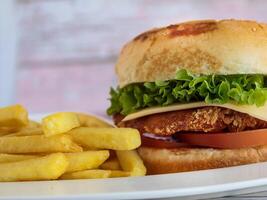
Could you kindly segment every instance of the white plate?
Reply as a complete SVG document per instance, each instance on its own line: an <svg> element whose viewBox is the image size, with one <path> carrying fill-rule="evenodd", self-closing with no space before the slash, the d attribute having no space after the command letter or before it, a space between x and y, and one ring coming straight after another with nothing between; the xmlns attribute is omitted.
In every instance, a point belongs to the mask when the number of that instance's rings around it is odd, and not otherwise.
<svg viewBox="0 0 267 200"><path fill-rule="evenodd" d="M174 199L190 199L225 196L228 195L242 194L250 192L255 192L267 190L267 162L226 168L191 172L149 176L132 178L119 178L96 180L73 180L24 182L20 182L0 183L0 199L73 199L77 200L84 199L90 199L94 200L101 199L140 199L163 198L177 197Z"/></svg>

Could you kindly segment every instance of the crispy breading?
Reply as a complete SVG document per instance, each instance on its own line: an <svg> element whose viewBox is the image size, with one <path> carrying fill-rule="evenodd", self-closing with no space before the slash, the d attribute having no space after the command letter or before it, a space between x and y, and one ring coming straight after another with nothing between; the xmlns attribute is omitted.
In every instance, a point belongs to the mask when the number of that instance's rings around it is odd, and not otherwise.
<svg viewBox="0 0 267 200"><path fill-rule="evenodd" d="M185 131L204 132L236 132L246 130L256 129L263 128L267 128L267 122L253 117L248 115L249 114L242 113L225 108L217 107L202 107L204 108L188 109L189 110L173 111L164 113L160 113L147 116L123 122L121 121L123 117L120 115L115 115L114 120L117 126L122 127L129 127L138 129L142 133L151 133L161 135L171 135L177 132Z"/></svg>

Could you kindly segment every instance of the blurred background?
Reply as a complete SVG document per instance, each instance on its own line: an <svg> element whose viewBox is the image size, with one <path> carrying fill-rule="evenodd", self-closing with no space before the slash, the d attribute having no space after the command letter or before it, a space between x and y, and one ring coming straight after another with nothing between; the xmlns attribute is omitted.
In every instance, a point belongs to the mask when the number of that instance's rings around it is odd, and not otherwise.
<svg viewBox="0 0 267 200"><path fill-rule="evenodd" d="M16 103L24 104L32 113L37 113L70 110L89 112L105 116L105 109L109 104L107 99L110 86L116 86L116 78L114 72L114 65L122 45L141 32L154 27L163 26L187 20L198 19L210 19L235 18L252 19L267 23L267 1L262 0L134 0L25 0L0 0L0 106Z"/></svg>

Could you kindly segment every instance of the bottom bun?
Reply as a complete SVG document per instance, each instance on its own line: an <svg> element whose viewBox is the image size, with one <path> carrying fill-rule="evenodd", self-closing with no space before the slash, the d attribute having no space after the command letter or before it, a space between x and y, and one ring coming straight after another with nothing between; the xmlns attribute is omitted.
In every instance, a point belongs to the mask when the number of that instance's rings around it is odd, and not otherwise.
<svg viewBox="0 0 267 200"><path fill-rule="evenodd" d="M147 147L140 147L138 150L139 155L141 156L147 169L148 175L157 174L170 173L191 171L209 169L226 167L260 162L267 161L267 145L253 148L231 149L223 149L201 148L185 148L167 149L163 149Z"/></svg>

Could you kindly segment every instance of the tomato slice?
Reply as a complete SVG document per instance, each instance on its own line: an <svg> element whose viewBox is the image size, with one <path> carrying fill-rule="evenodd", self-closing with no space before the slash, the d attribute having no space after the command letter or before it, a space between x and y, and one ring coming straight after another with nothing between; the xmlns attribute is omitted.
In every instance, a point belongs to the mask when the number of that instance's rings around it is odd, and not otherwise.
<svg viewBox="0 0 267 200"><path fill-rule="evenodd" d="M173 137L169 136L157 136L153 134L146 133L142 133L144 134L141 134L142 146L152 147L157 148L173 148L184 147L188 147L192 146L184 143L183 143L176 141L178 140L173 139Z"/></svg>
<svg viewBox="0 0 267 200"><path fill-rule="evenodd" d="M186 143L191 145L195 145L205 147L221 148L228 149L242 148L253 147L259 146L267 144L267 129L256 129L258 130L253 130L245 131L234 133L235 132L227 133L177 133L176 136L179 140Z"/></svg>

